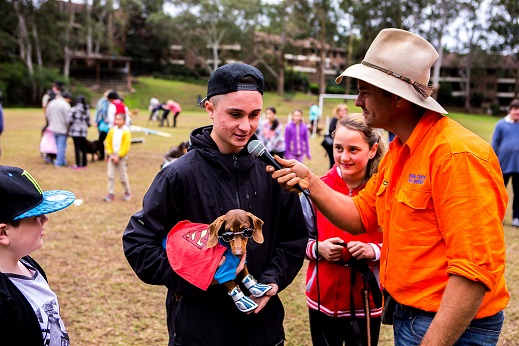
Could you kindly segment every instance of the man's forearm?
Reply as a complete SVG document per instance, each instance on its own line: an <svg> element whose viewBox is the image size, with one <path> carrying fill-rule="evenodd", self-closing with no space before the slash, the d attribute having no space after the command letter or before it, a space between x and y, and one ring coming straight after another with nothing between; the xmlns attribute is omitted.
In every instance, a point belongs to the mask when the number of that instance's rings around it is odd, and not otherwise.
<svg viewBox="0 0 519 346"><path fill-rule="evenodd" d="M443 345L452 345L456 342L466 329L476 314L480 306L486 292L486 288L482 283L473 281L463 277L455 275L451 275L449 279L438 311L422 341L421 345L432 345L436 346Z"/></svg>
<svg viewBox="0 0 519 346"><path fill-rule="evenodd" d="M336 226L353 234L360 234L365 232L358 210L351 197L343 194L334 190L324 183L321 179L314 175L309 180L310 198L319 211Z"/></svg>

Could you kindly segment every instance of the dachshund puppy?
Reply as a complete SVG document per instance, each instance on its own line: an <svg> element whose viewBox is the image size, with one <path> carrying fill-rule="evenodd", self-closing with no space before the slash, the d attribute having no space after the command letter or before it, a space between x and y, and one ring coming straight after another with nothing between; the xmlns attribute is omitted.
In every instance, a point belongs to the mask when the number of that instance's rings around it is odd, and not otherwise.
<svg viewBox="0 0 519 346"><path fill-rule="evenodd" d="M229 211L224 215L217 218L213 223L209 225L209 238L207 244L208 249L216 246L219 240L229 244L232 254L239 258L246 255L246 246L250 237L260 245L264 240L262 230L263 221L251 213L240 209L234 209ZM243 312L247 312L255 309L257 305L253 300L243 294L239 286L233 279L222 283L228 289L228 293L233 299L237 308ZM259 283L249 274L246 264L243 270L238 277L249 291L253 297L261 297L273 287Z"/></svg>

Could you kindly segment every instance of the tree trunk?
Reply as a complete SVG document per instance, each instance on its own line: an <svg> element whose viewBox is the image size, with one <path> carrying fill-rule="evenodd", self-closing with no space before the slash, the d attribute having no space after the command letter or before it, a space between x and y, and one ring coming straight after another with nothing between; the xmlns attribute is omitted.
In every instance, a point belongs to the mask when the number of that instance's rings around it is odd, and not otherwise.
<svg viewBox="0 0 519 346"><path fill-rule="evenodd" d="M18 41L20 45L20 57L22 61L26 64L29 74L32 77L34 73L34 69L32 61L32 47L29 38L26 24L25 19L23 15L20 10L20 5L18 0L12 2L18 19Z"/></svg>
<svg viewBox="0 0 519 346"><path fill-rule="evenodd" d="M278 66L277 79L277 94L284 97L284 83L285 79L284 55L286 43L286 24L287 20L283 20L282 26L281 39L280 46L277 53L277 62Z"/></svg>
<svg viewBox="0 0 519 346"><path fill-rule="evenodd" d="M114 50L114 44L113 40L114 34L114 17L113 0L107 0L106 3L107 8L109 12L108 15L107 36L107 50L108 55L112 55Z"/></svg>
<svg viewBox="0 0 519 346"><path fill-rule="evenodd" d="M348 46L348 51L347 55L346 68L347 68L352 65L352 60L353 44L354 36L353 32L350 31L349 41ZM348 95L350 94L350 89L351 79L348 75L345 80L346 80L346 83L345 94Z"/></svg>
<svg viewBox="0 0 519 346"><path fill-rule="evenodd" d="M70 64L72 56L72 51L70 48L71 40L70 40L72 28L73 28L75 20L75 14L72 8L71 0L68 1L69 9L70 19L67 27L65 31L65 35L64 58L63 76L67 79L69 78L70 70Z"/></svg>
<svg viewBox="0 0 519 346"><path fill-rule="evenodd" d="M437 49L439 56L438 60L434 63L432 80L433 92L432 97L437 100L440 86L439 82L440 76L440 71L442 62L443 54L443 30L439 30L438 45ZM442 29L446 26L447 18L446 0L441 1L440 9L441 18L440 20Z"/></svg>
<svg viewBox="0 0 519 346"><path fill-rule="evenodd" d="M327 34L326 29L326 14L324 9L319 9L320 29L320 58L319 91L320 94L324 94L326 91L326 77L325 73L326 61L326 38Z"/></svg>
<svg viewBox="0 0 519 346"><path fill-rule="evenodd" d="M466 76L465 91L465 99L464 106L466 114L471 112L471 59L471 52L472 48L470 48L469 53L467 57Z"/></svg>
<svg viewBox="0 0 519 346"><path fill-rule="evenodd" d="M36 25L33 20L32 27L32 31L35 47L38 67L41 71L42 66L43 68L43 63L41 50L39 42L39 38L37 30Z"/></svg>
<svg viewBox="0 0 519 346"><path fill-rule="evenodd" d="M91 9L90 0L86 0L84 1L86 8L86 23L87 29L86 36L86 40L87 56L91 56L93 52L92 28Z"/></svg>

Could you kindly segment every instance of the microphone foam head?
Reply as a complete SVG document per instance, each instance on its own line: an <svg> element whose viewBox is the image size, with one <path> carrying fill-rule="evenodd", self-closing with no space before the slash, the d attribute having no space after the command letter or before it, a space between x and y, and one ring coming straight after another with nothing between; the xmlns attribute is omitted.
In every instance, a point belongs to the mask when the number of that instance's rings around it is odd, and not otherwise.
<svg viewBox="0 0 519 346"><path fill-rule="evenodd" d="M264 145L258 140L253 140L248 144L247 149L250 154L255 157L259 157L263 152L265 149Z"/></svg>

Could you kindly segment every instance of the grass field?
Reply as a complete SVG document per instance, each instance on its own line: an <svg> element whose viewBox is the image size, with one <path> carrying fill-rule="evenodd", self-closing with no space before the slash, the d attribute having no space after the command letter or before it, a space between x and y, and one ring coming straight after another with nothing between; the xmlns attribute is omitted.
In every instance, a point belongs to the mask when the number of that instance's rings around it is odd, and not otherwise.
<svg viewBox="0 0 519 346"><path fill-rule="evenodd" d="M41 109L5 109L5 129L1 139L2 154L0 164L21 166L32 174L44 189L68 189L84 202L49 216L43 248L33 254L47 272L51 287L57 292L62 308L62 314L73 345L167 345L167 335L165 316L165 288L147 285L139 281L127 263L122 250L121 235L130 216L140 208L142 198L158 170L165 152L171 147L186 139L193 128L208 124L210 120L204 112L193 107L180 114L177 128L161 129L172 134L169 138L134 133L134 137L144 137L145 143L132 145L129 163L129 174L135 198L129 202L122 202L120 185L116 186L117 199L110 205L101 201L107 190L106 164L102 162L89 163L88 169L78 171L46 165L40 158L38 146L44 118ZM505 220L507 250L507 267L506 276L512 299L506 311L506 320L499 345L516 345L519 338L519 307L515 298L519 289L519 272L518 231L510 226L510 211ZM281 294L286 310L285 326L287 334L287 345L310 345L307 321L307 310L304 297L304 269L293 283ZM477 133L486 140L490 139L497 118L453 114L454 118ZM284 115L297 106L307 110L309 101L304 95L296 95L289 101L267 93L265 105L275 104ZM328 165L328 160L320 146L321 137L311 139L312 160L306 163L315 173L324 174ZM159 88L191 97L194 104L198 93L203 93L203 88L197 87L184 93L190 87L165 81ZM153 90L137 90L136 94L127 97L135 100L131 107L145 107ZM158 129L156 123L148 124L146 112L142 111L134 120L134 124ZM384 325L380 345L393 345L391 330ZM69 139L67 154L68 163L73 164L73 144ZM89 133L89 139L97 138L96 130L92 128ZM330 107L325 109L325 114L329 114Z"/></svg>

